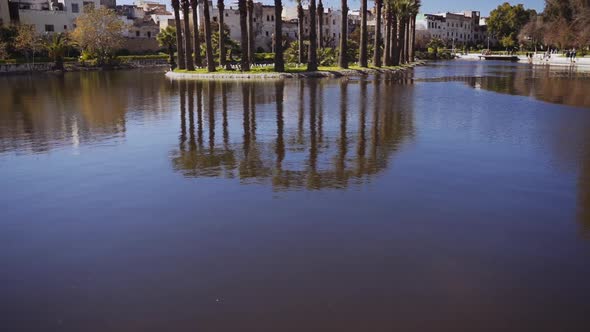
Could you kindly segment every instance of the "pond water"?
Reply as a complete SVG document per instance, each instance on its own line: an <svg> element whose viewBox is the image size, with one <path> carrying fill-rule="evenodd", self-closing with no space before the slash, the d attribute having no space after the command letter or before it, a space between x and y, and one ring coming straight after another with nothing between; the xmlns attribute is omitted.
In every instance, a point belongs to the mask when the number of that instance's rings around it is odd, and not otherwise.
<svg viewBox="0 0 590 332"><path fill-rule="evenodd" d="M535 68L519 64L457 61L434 63L400 75L342 79L230 82L170 81L158 70L74 73L52 75L0 77L0 327L14 331L587 331L590 319L590 75L568 69Z"/></svg>

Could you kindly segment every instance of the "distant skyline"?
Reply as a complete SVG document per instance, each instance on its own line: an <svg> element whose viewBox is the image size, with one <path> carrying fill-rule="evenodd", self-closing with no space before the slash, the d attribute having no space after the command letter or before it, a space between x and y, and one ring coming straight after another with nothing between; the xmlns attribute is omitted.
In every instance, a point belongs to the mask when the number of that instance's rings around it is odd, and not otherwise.
<svg viewBox="0 0 590 332"><path fill-rule="evenodd" d="M487 16L489 12L504 2L508 2L512 4L517 4L521 3L527 8L531 8L540 12L544 9L545 0L518 0L514 1L498 0L443 0L422 0L422 6L421 13L457 12L467 10L471 10L480 11L482 15ZM340 4L340 0L323 0L325 7L339 8ZM357 9L361 6L359 0L349 0L349 7L353 9ZM295 6L295 0L283 0L283 6ZM134 0L117 0L117 4L132 4ZM170 0L155 0L166 4L171 10ZM254 0L268 4L273 4L274 0ZM373 6L373 1L369 0L369 6ZM233 2L226 0L225 3ZM213 0L214 4L217 1Z"/></svg>

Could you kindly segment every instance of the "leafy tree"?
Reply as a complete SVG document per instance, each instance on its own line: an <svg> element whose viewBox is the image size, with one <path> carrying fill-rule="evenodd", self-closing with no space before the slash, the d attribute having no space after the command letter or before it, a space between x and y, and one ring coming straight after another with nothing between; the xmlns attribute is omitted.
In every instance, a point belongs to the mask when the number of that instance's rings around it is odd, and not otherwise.
<svg viewBox="0 0 590 332"><path fill-rule="evenodd" d="M115 11L104 7L93 9L90 7L86 7L85 12L76 19L76 28L72 34L72 38L83 51L96 59L99 65L109 64L113 60L115 52L121 45L123 41L123 35L124 23L117 15Z"/></svg>
<svg viewBox="0 0 590 332"><path fill-rule="evenodd" d="M532 15L537 14L532 10L526 10L522 4L512 6L507 1L492 11L487 22L489 33L494 34L504 47L510 47L516 45L516 39L520 31L529 21ZM510 38L512 42L509 41Z"/></svg>
<svg viewBox="0 0 590 332"><path fill-rule="evenodd" d="M28 61L31 55L34 64L34 56L36 52L42 48L42 41L39 35L37 34L33 25L22 24L17 27L17 35L14 41L14 45L15 49L23 54Z"/></svg>
<svg viewBox="0 0 590 332"><path fill-rule="evenodd" d="M160 31L156 38L160 46L166 48L169 54L169 62L172 69L175 69L176 65L174 58L174 53L176 46L177 39L176 32L175 28L171 26L167 26L164 30Z"/></svg>

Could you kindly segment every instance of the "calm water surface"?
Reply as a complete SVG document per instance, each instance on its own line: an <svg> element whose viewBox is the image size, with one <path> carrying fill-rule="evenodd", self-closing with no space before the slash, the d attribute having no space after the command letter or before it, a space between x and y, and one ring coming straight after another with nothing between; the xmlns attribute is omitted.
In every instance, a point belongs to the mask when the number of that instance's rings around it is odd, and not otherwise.
<svg viewBox="0 0 590 332"><path fill-rule="evenodd" d="M590 319L590 75L563 69L532 68L526 65L459 61L436 63L399 76L370 77L366 79L240 82L172 82L159 71L69 73L63 76L0 77L0 331L562 331L588 331Z"/></svg>

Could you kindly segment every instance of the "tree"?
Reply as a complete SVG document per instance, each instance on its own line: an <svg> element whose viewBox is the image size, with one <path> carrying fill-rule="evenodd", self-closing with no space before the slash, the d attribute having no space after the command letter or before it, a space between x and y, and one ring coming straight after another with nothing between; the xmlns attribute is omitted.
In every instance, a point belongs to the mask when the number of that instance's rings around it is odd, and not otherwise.
<svg viewBox="0 0 590 332"><path fill-rule="evenodd" d="M192 55L192 51L191 32L189 22L189 7L190 3L189 0L181 0L182 10L183 14L184 32L184 40L185 46L184 44L185 55L186 69L190 71L194 71L195 69L193 60ZM196 17L195 20L196 22Z"/></svg>
<svg viewBox="0 0 590 332"><path fill-rule="evenodd" d="M253 0L247 0L248 22L248 56L251 63L255 63L255 43L254 18L254 4Z"/></svg>
<svg viewBox="0 0 590 332"><path fill-rule="evenodd" d="M14 46L16 50L24 54L28 62L30 56L32 56L32 60L34 64L34 56L37 51L41 48L41 41L40 36L36 33L34 25L20 24L17 28L17 34L14 42Z"/></svg>
<svg viewBox="0 0 590 332"><path fill-rule="evenodd" d="M382 0L375 0L375 13L376 17L375 34L374 47L373 64L377 67L381 67L381 62L382 58L381 54L382 36L381 38L382 21L381 23L382 15Z"/></svg>
<svg viewBox="0 0 590 332"><path fill-rule="evenodd" d="M184 52L182 35L182 31L180 19L180 4L179 0L171 0L171 4L173 8L174 12L176 32L177 42L177 50L178 68L182 70L187 68L186 67L184 56Z"/></svg>
<svg viewBox="0 0 590 332"><path fill-rule="evenodd" d="M420 9L421 5L421 0L412 0L412 3L410 7L411 17L411 24L410 35L411 41L409 44L409 52L410 58L409 56L409 61L414 62L415 60L415 55L414 57L415 52L416 42L416 19Z"/></svg>
<svg viewBox="0 0 590 332"><path fill-rule="evenodd" d="M224 13L224 1L222 0L218 0L217 5L219 13L219 17L218 21L219 21L218 27L219 27L218 31L220 40L225 40L225 36ZM226 43L222 42L218 44L219 48L219 62L220 66L224 67L226 64L226 53L225 44Z"/></svg>
<svg viewBox="0 0 590 332"><path fill-rule="evenodd" d="M199 0L190 0L191 11L193 19L193 37L194 59L194 65L202 68L203 62L201 56L201 50L199 33L198 12L198 6Z"/></svg>
<svg viewBox="0 0 590 332"><path fill-rule="evenodd" d="M348 28L348 9L347 0L341 0L341 10L342 14L341 19L341 27L339 49L340 49L339 58L339 67L344 69L348 68L348 62L347 53L348 49L347 44L348 38L347 34Z"/></svg>
<svg viewBox="0 0 590 332"><path fill-rule="evenodd" d="M299 57L299 63L305 63L306 61L304 55L304 11L302 6L302 2L301 0L297 0L297 6L298 28L298 35Z"/></svg>
<svg viewBox="0 0 590 332"><path fill-rule="evenodd" d="M240 41L241 51L241 71L250 71L250 64L248 44L248 38L247 7L246 0L238 0L238 6L240 17L241 43Z"/></svg>
<svg viewBox="0 0 590 332"><path fill-rule="evenodd" d="M95 58L100 65L108 64L113 59L115 51L120 47L123 41L123 35L124 23L117 15L115 11L104 7L94 9L90 7L86 7L84 13L77 18L76 23L76 27L72 34L72 38L83 51Z"/></svg>
<svg viewBox="0 0 590 332"><path fill-rule="evenodd" d="M359 45L360 43L359 56L359 65L362 67L368 67L368 54L367 50L368 42L367 19L367 0L361 0L361 9L360 7L361 15L360 36L360 40Z"/></svg>
<svg viewBox="0 0 590 332"><path fill-rule="evenodd" d="M310 34L309 36L310 40L309 55L307 69L309 71L315 71L318 69L317 58L317 27L316 4L316 0L309 0L310 29Z"/></svg>
<svg viewBox="0 0 590 332"><path fill-rule="evenodd" d="M506 2L499 6L490 13L490 16L487 22L489 32L499 40L504 41L503 45L515 45L517 36L521 29L530 19L534 11L527 11L522 4L515 5L513 6ZM507 40L512 38L512 44Z"/></svg>
<svg viewBox="0 0 590 332"><path fill-rule="evenodd" d="M318 47L319 49L323 48L323 24L324 16L323 18L324 13L324 9L322 1L323 0L319 0L318 6L317 7L318 27Z"/></svg>
<svg viewBox="0 0 590 332"><path fill-rule="evenodd" d="M205 0L203 3L203 7L205 24L204 30L205 30L206 55L207 61L207 68L208 72L213 72L216 70L215 65L213 53L212 38L211 20L210 15L209 5L209 1Z"/></svg>
<svg viewBox="0 0 590 332"><path fill-rule="evenodd" d="M173 26L167 26L165 29L160 31L156 38L160 46L166 48L169 54L169 63L173 71L176 66L174 59L174 53L177 41L176 30Z"/></svg>
<svg viewBox="0 0 590 332"><path fill-rule="evenodd" d="M60 70L64 70L64 57L69 47L69 39L67 34L61 33L55 33L46 41L45 46L49 56L55 63L55 69Z"/></svg>
<svg viewBox="0 0 590 332"><path fill-rule="evenodd" d="M283 50L282 29L282 0L274 0L275 8L275 29L274 33L275 45L275 57L274 61L275 71L279 72L283 72L285 70Z"/></svg>
<svg viewBox="0 0 590 332"><path fill-rule="evenodd" d="M391 66L391 53L390 48L391 40L392 26L393 12L392 14L391 0L383 0L385 1L384 5L385 9L385 35L384 42L383 59L383 63L387 66Z"/></svg>

